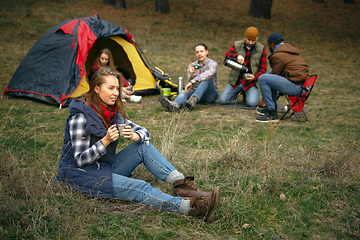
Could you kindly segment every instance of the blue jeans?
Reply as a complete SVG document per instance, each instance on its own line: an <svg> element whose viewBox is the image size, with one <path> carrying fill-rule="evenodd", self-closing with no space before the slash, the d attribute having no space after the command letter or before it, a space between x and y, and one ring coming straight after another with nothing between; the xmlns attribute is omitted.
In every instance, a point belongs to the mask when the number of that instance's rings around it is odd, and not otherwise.
<svg viewBox="0 0 360 240"><path fill-rule="evenodd" d="M215 88L211 80L206 80L200 82L196 89L192 89L186 94L184 90L181 91L174 101L176 103L181 107L188 98L193 95L197 97L199 103L212 103L216 101L218 97L218 93Z"/></svg>
<svg viewBox="0 0 360 240"><path fill-rule="evenodd" d="M262 74L259 78L259 84L260 90L262 94L262 97L266 104L266 108L269 110L276 110L277 104L277 92L279 92L283 94L292 96L293 95L297 95L301 93L302 87L301 85L294 84L294 83L283 77L275 74Z"/></svg>
<svg viewBox="0 0 360 240"><path fill-rule="evenodd" d="M240 92L244 93L245 92L246 94L246 100L247 106L252 107L257 107L259 102L259 92L257 86L249 88L246 92L244 90L243 84L242 83L235 88L232 85L228 84L223 91L219 99L219 103L223 105L225 105L230 104L233 100L237 98Z"/></svg>
<svg viewBox="0 0 360 240"><path fill-rule="evenodd" d="M163 192L153 187L148 183L142 180L134 179L128 177L138 165L143 164L154 176L163 181L165 181L169 175L171 173L176 170L161 154L153 145L146 146L148 145L141 143L132 143L118 153L116 155L112 168L113 185L112 194L114 198L129 201L139 202L152 207L156 209L174 212L180 214L180 207L182 199L181 197L174 197Z"/></svg>

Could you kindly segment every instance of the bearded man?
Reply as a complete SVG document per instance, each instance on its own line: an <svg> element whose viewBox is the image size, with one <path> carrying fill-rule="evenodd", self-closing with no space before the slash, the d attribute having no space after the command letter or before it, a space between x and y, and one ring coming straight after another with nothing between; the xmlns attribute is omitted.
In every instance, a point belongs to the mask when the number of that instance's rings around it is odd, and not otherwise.
<svg viewBox="0 0 360 240"><path fill-rule="evenodd" d="M229 84L226 86L219 99L219 103L223 105L230 104L233 100L237 98L239 93L243 93L246 97L244 100L249 107L254 107L258 106L259 100L259 91L256 85L259 77L266 72L266 51L264 46L258 42L258 30L254 27L249 27L245 32L244 39L235 42L229 50L225 53L225 58L236 60L241 64L248 68L248 74L241 74L239 70L232 69L228 80Z"/></svg>

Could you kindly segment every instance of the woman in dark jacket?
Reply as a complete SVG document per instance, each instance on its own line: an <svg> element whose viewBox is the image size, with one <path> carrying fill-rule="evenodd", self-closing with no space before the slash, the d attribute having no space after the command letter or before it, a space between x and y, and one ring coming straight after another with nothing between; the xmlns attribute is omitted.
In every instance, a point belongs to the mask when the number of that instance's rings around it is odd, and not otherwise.
<svg viewBox="0 0 360 240"><path fill-rule="evenodd" d="M139 202L157 209L174 212L180 214L202 217L209 222L213 221L214 215L220 196L220 187L215 187L212 192L203 192L193 184L193 177L189 176L185 177L180 173L151 145L149 132L144 128L130 121L125 111L120 95L123 86L120 74L109 67L102 67L94 75L88 92L72 101L69 106L70 115L67 120L62 153L59 163L57 181L65 182L69 186L91 197L112 197L124 200ZM142 163L157 178L170 184L176 189L177 197L166 194L153 187L147 182L129 177L134 169ZM122 131L123 136L134 142L116 154L116 148L120 134L116 124L127 124ZM181 199L188 196L190 200Z"/></svg>

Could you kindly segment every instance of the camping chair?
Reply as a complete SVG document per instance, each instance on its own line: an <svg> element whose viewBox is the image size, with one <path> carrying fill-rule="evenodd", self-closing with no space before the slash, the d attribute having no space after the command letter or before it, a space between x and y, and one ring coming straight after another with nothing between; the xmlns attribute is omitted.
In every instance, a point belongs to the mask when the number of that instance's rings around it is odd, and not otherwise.
<svg viewBox="0 0 360 240"><path fill-rule="evenodd" d="M289 112L290 113L291 113L289 117L285 118L289 118L293 115L296 115L295 116L299 122L303 122L308 121L308 118L305 111L304 112L304 107L305 103L309 97L314 85L317 78L316 74L307 77L302 87L302 90L300 94L296 96L291 96L285 95L286 99L289 104L290 107L281 118L282 121ZM304 114L306 119L305 121L301 121L298 116L298 115Z"/></svg>

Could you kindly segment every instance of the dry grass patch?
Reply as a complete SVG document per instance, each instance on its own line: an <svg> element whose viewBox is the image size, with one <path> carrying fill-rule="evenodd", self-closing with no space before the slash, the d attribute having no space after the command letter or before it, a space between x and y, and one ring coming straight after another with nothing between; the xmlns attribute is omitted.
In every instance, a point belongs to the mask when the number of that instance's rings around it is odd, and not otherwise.
<svg viewBox="0 0 360 240"><path fill-rule="evenodd" d="M153 145L159 149L181 173L195 175L195 184L207 191L221 185L222 195L215 222L207 224L198 219L156 211L138 204L113 200L88 199L64 187L54 188L52 181L57 173L57 163L61 150L65 121L69 109L59 110L55 107L27 100L5 97L0 100L0 173L2 177L0 192L0 237L11 239L111 239L278 239L352 239L360 235L359 197L360 165L359 146L359 88L356 81L359 64L359 4L349 5L337 0L327 0L324 5L310 1L273 1L272 20L256 19L248 15L249 0L240 3L234 0L220 3L214 0L204 2L191 0L171 1L171 14L155 14L153 0L128 0L128 10L118 9L100 4L102 0L53 2L24 0L13 4L1 2L0 30L5 33L0 36L0 61L4 69L0 74L0 88L5 89L18 65L35 42L49 29L68 19L90 16L97 12L102 18L129 30L153 66L158 66L176 80L181 76L185 78L188 64L195 60L192 47L199 42L205 42L210 47L210 57L217 61L220 92L225 88L229 69L221 64L225 53L236 40L242 38L246 28L252 24L260 30L259 42L265 43L268 35L274 31L282 33L286 41L299 48L309 66L311 74L317 73L319 77L308 103L310 121L300 124L293 118L277 124L259 124L252 121L256 116L253 110L247 110L198 104L192 112L169 113L160 107L156 96L144 97L141 104L128 104L128 110L131 120L149 129ZM170 194L175 194L173 189L150 174L143 166L134 171L134 177L142 179ZM123 141L118 145L118 151L130 143ZM241 228L246 223L250 224L251 228ZM285 200L280 199L280 194L285 194ZM280 99L282 105L286 99Z"/></svg>

